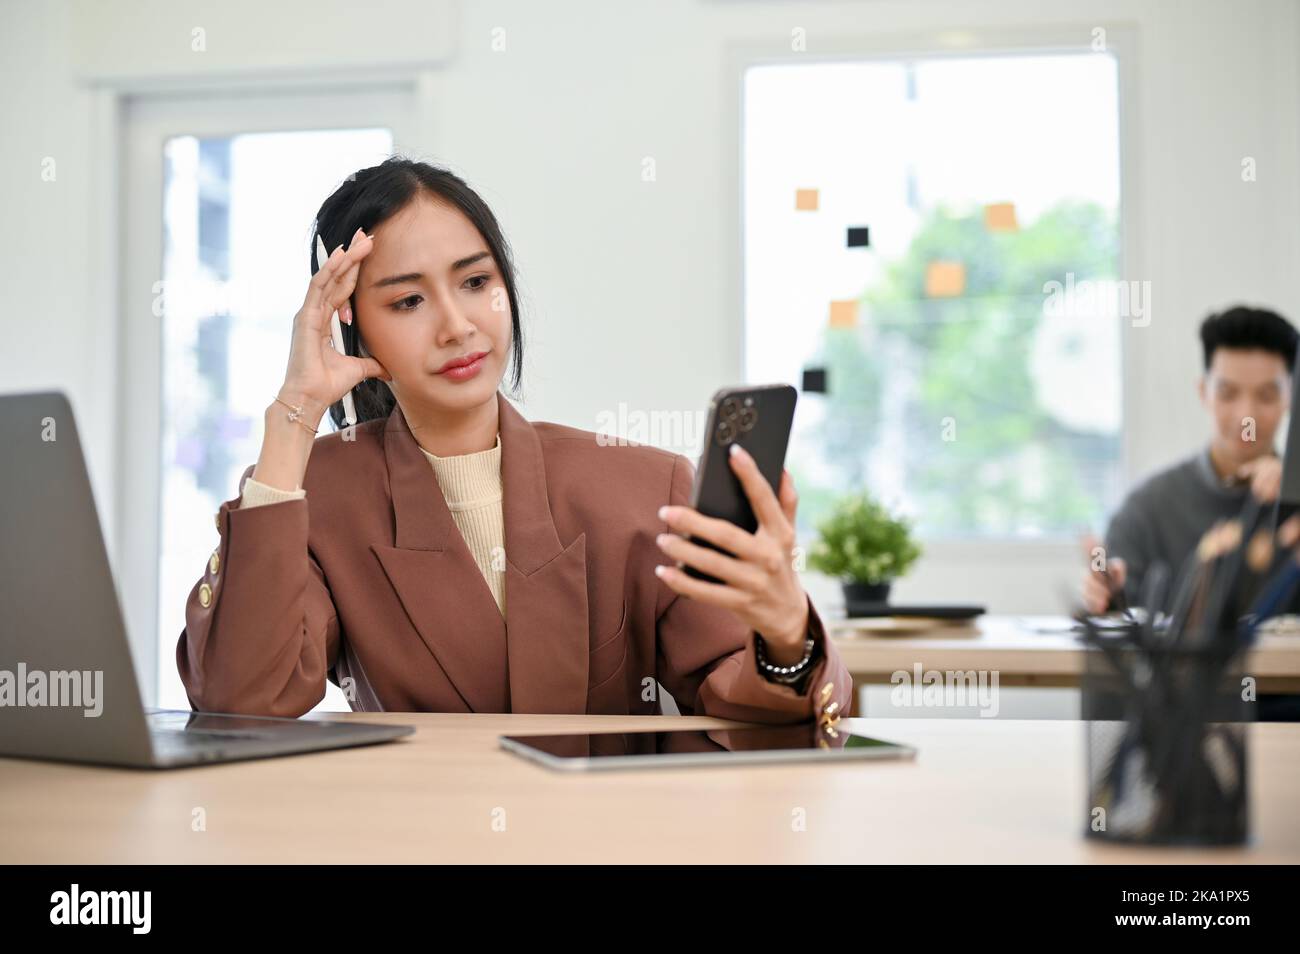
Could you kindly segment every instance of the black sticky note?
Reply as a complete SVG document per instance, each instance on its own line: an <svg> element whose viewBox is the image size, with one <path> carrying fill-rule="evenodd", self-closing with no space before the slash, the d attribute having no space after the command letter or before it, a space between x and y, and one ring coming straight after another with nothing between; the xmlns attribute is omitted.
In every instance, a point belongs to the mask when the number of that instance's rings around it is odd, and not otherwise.
<svg viewBox="0 0 1300 954"><path fill-rule="evenodd" d="M826 368L805 368L802 373L802 392L807 393L826 393L827 377Z"/></svg>
<svg viewBox="0 0 1300 954"><path fill-rule="evenodd" d="M865 226L859 227L848 227L847 232L847 247L869 247L869 228Z"/></svg>

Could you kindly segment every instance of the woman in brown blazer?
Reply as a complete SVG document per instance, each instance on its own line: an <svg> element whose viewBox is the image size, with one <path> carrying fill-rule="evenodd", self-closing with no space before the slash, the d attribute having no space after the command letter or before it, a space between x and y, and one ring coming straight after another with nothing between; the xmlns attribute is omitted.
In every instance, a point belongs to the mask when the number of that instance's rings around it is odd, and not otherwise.
<svg viewBox="0 0 1300 954"><path fill-rule="evenodd" d="M356 710L652 714L660 711L658 684L671 693L681 711L770 724L832 719L851 710L851 680L793 568L795 493L788 471L776 496L743 452L731 461L761 523L754 534L690 508L694 466L683 456L552 423L528 422L497 389L510 357L518 389L523 343L511 255L491 210L461 179L442 169L396 157L350 176L317 212L317 234L335 251L316 269L295 322L285 382L267 408L261 455L216 514L219 544L189 595L176 660L192 706L203 711L300 716L320 701L331 678ZM351 393L359 423L316 438L323 413L344 424L343 395ZM346 355L330 347L331 314L339 310ZM706 584L675 568L679 559L725 581ZM685 535L701 537L736 555L732 557L690 543Z"/></svg>

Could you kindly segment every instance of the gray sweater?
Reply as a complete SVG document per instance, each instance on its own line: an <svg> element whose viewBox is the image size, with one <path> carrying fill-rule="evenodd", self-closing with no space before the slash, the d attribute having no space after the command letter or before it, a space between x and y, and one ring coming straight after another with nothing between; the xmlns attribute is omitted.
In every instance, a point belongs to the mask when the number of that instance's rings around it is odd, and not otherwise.
<svg viewBox="0 0 1300 954"><path fill-rule="evenodd" d="M1248 483L1225 485L1216 474L1207 448L1171 467L1147 477L1128 495L1109 523L1105 540L1107 558L1123 557L1127 565L1126 595L1131 605L1139 605L1142 583L1150 568L1159 561L1167 566L1173 579L1177 579L1204 533L1218 521L1238 516L1248 500ZM1172 584L1161 607L1167 610L1173 599ZM1271 514L1271 506L1264 513Z"/></svg>

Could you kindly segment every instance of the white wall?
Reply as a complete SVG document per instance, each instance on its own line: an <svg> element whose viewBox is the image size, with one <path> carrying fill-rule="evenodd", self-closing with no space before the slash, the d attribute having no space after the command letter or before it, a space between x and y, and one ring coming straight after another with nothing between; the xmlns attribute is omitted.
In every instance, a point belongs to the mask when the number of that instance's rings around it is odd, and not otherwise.
<svg viewBox="0 0 1300 954"><path fill-rule="evenodd" d="M89 75L164 84L197 73L211 76L295 76L320 67L343 79L354 69L420 62L432 67L435 119L420 153L456 168L481 190L504 224L522 271L529 349L525 409L530 416L591 428L603 408L700 408L716 387L740 375L734 88L725 53L740 44L787 52L792 27L807 29L809 53L859 37L874 47L944 36L1127 27L1136 38L1124 201L1132 224L1127 278L1152 282L1152 324L1128 332L1127 472L1138 475L1197 446L1206 432L1192 389L1199 368L1194 326L1208 310L1238 300L1264 303L1300 320L1300 84L1296 64L1300 17L1294 0L1001 0L811 3L716 0L425 3L335 6L319 0L195 7L190 3L0 2L0 109L5 141L0 164L8 226L0 236L6 290L0 350L0 391L65 387L89 432L96 492L113 500L114 428L128 409L115 406L112 301L95 300L114 228L92 218L103 148L92 135L108 98L73 79ZM1002 611L1056 611L1059 583L1074 578L1071 548L936 548L898 592L906 599L979 599ZM208 37L214 56L197 61L171 50L186 19L217 24ZM1068 145L1069 115L1042 116L1042 132ZM657 162L658 182L641 182L640 160L650 154ZM1256 157L1258 181L1241 182L1243 156ZM41 182L41 161L58 159L58 182ZM505 28L506 52L492 52L493 28ZM810 579L815 597L835 589ZM315 23L306 41L300 24Z"/></svg>

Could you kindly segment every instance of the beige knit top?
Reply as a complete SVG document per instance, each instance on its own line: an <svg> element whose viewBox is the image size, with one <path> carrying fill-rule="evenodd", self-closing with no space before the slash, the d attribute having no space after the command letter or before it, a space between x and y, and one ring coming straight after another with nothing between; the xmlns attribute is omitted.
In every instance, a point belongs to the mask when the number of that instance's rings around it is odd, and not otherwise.
<svg viewBox="0 0 1300 954"><path fill-rule="evenodd" d="M420 448L432 467L450 512L503 615L505 611L505 589L504 554L503 493L500 468L501 444L499 433L494 447L485 451L441 457ZM258 482L250 476L245 482L240 502L241 509L305 498L305 489L285 491Z"/></svg>

